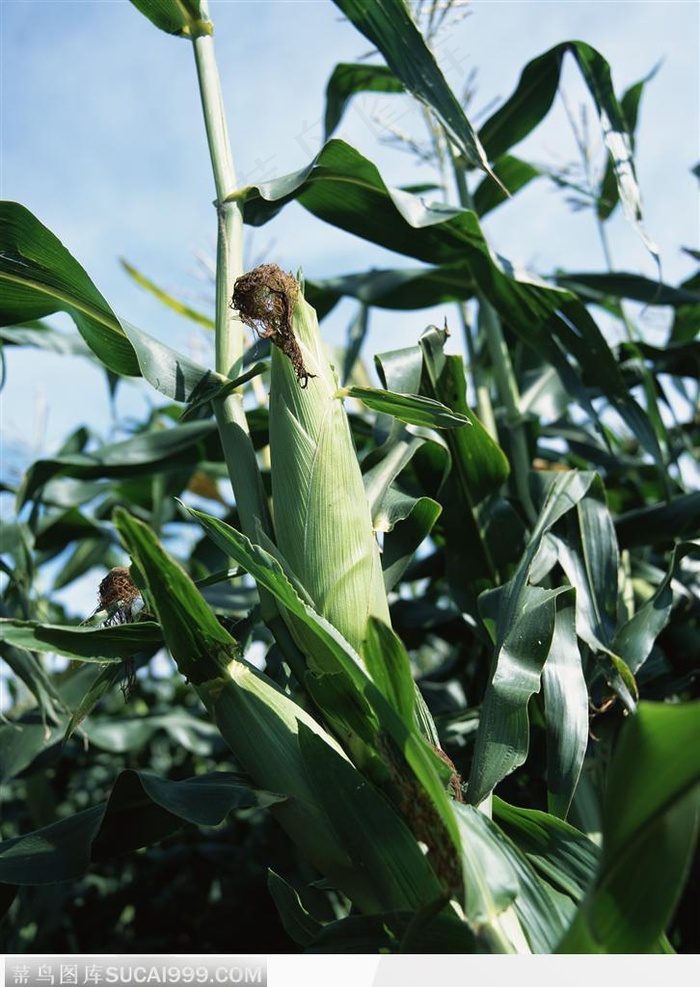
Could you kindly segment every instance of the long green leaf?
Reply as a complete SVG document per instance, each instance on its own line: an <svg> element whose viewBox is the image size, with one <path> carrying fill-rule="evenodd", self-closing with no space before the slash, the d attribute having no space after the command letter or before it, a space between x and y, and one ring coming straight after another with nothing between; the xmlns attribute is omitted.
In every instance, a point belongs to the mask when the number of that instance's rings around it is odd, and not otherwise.
<svg viewBox="0 0 700 987"><path fill-rule="evenodd" d="M171 469L193 468L201 459L202 453L200 443L215 435L215 425L210 422L193 422L160 431L152 431L118 443L103 446L91 452L60 455L50 459L37 460L30 468L24 478L19 497L20 506L32 499L48 481L57 476L85 479L100 477L124 478L153 473L156 468Z"/></svg>
<svg viewBox="0 0 700 987"><path fill-rule="evenodd" d="M697 701L679 705L640 703L636 714L625 723L611 763L603 810L603 852L595 883L558 948L558 952L641 953L652 949L670 921L680 895L697 844L700 809L700 763L696 755L700 738L700 706Z"/></svg>
<svg viewBox="0 0 700 987"><path fill-rule="evenodd" d="M53 329L40 321L33 321L20 326L9 326L0 328L0 340L3 345L11 345L31 347L62 355L70 355L85 356L95 359L95 355L82 337L73 335Z"/></svg>
<svg viewBox="0 0 700 987"><path fill-rule="evenodd" d="M279 801L279 796L242 786L238 777L224 772L200 776L184 781L165 780L146 773L126 770L118 776L107 803L84 810L41 829L0 843L0 882L26 885L41 885L76 879L84 874L93 860L106 859L155 842L189 822L211 826L221 823L229 812L236 809L270 805Z"/></svg>
<svg viewBox="0 0 700 987"><path fill-rule="evenodd" d="M595 105L615 176L619 197L628 220L658 264L658 250L642 225L641 196L636 176L628 123L613 88L609 63L593 48L584 42L568 41L557 45L525 66L515 91L506 102L480 129L479 136L490 159L497 158L528 135L548 113L558 89L563 60L567 52L574 58Z"/></svg>
<svg viewBox="0 0 700 987"><path fill-rule="evenodd" d="M600 856L600 850L591 840L572 826L558 818L538 810L525 809L513 806L494 796L493 801L494 818L529 860L541 876L577 903L581 902L593 881Z"/></svg>
<svg viewBox="0 0 700 987"><path fill-rule="evenodd" d="M402 819L385 798L355 772L349 762L335 754L311 733L303 729L300 733L300 745L318 802L323 808L358 871L372 873L383 894L383 905L386 910L417 908L443 896L445 892L418 843Z"/></svg>
<svg viewBox="0 0 700 987"><path fill-rule="evenodd" d="M497 649L493 671L483 703L468 787L468 800L477 806L500 781L525 761L529 747L529 728L528 703L533 694L539 692L543 667L551 649L558 607L565 603L569 589L549 590L533 586L522 586L519 591L517 611Z"/></svg>
<svg viewBox="0 0 700 987"><path fill-rule="evenodd" d="M292 175L239 190L234 197L243 207L245 221L257 226L269 221L287 203L296 199L304 208L325 221L386 248L435 264L469 263L472 281L478 283L483 294L526 346L534 348L540 358L555 367L570 394L597 420L590 394L602 392L659 464L663 459L656 436L647 416L630 394L628 385L603 335L584 305L571 293L545 285L542 281L516 270L508 261L495 255L482 232L475 212L450 207L386 186L375 166L343 141L330 140L309 166Z"/></svg>
<svg viewBox="0 0 700 987"><path fill-rule="evenodd" d="M543 171L530 163L510 155L504 155L493 162L493 171L503 187L500 187L488 178L484 179L475 190L473 196L473 207L480 218L509 199L502 188L507 189L511 196L542 175Z"/></svg>
<svg viewBox="0 0 700 987"><path fill-rule="evenodd" d="M168 308L208 329L214 330L214 319L196 310L180 301L160 287L123 258L121 262L124 269L134 281L148 291Z"/></svg>
<svg viewBox="0 0 700 987"><path fill-rule="evenodd" d="M463 844L467 879L466 915L472 929L490 952L526 953L531 952L550 952L557 943L573 912L573 906L569 898L559 893L547 882L542 880L524 853L485 815L471 806L455 803L454 810L458 820Z"/></svg>
<svg viewBox="0 0 700 987"><path fill-rule="evenodd" d="M324 120L324 141L329 138L340 122L347 106L353 96L363 92L404 93L405 87L388 66L376 65L339 63L334 69L326 88L326 106Z"/></svg>
<svg viewBox="0 0 700 987"><path fill-rule="evenodd" d="M473 424L471 429L450 430L443 435L450 457L450 469L441 485L439 494L443 509L440 526L444 532L444 547L448 580L456 603L466 612L476 613L476 598L479 592L496 584L501 570L511 562L510 553L516 553L521 539L521 523L499 495L511 469L503 451L466 404L466 380L463 362L460 357L444 354L447 332L430 326L421 337L420 346L425 372L422 385L424 393L445 403L456 413L468 414ZM399 373L406 358L397 353L395 369L385 354L382 358L382 367L393 374ZM436 459L436 446L426 446L424 450ZM497 539L490 536L495 524L500 534ZM505 557L498 547L505 548Z"/></svg>
<svg viewBox="0 0 700 987"><path fill-rule="evenodd" d="M394 310L411 310L433 307L451 301L465 301L472 297L474 290L474 283L470 267L465 263L457 263L438 267L414 268L375 269L360 273L306 282L306 296L321 318L328 314L342 297L356 298L365 305Z"/></svg>
<svg viewBox="0 0 700 987"><path fill-rule="evenodd" d="M591 485L588 496L577 504L575 509L557 527L552 536L557 547L559 562L577 592L576 607L576 627L578 636L599 656L602 668L607 680L630 710L634 708L637 692L633 675L623 657L613 648L617 620L617 574L619 562L619 553L612 519L605 503L601 479L597 476Z"/></svg>
<svg viewBox="0 0 700 987"><path fill-rule="evenodd" d="M471 425L471 421L466 415L453 412L441 402L415 394L405 394L374 388L353 385L342 389L341 393L345 396L359 399L368 407L380 413L389 415L405 423L430 428L459 428L465 425Z"/></svg>
<svg viewBox="0 0 700 987"><path fill-rule="evenodd" d="M633 151L634 150L639 106L645 85L656 75L661 63L658 64L642 79L626 90L620 101L620 106ZM597 206L597 212L600 219L605 220L610 216L619 201L619 196L616 179L614 163L609 157L603 178L601 182Z"/></svg>
<svg viewBox="0 0 700 987"><path fill-rule="evenodd" d="M71 316L86 344L108 370L121 375L143 376L159 391L171 399L182 402L210 398L228 383L224 377L200 366L144 332L118 318L82 268L55 236L21 205L4 201L0 205L0 285L4 286L0 306L0 326L26 323L62 310ZM28 337L25 330L24 340L41 345L41 336ZM5 330L17 334L20 329Z"/></svg>
<svg viewBox="0 0 700 987"><path fill-rule="evenodd" d="M482 169L497 181L490 170L484 150L459 101L447 83L432 54L412 19L404 0L376 0L369 4L360 0L333 0L336 4L362 34L378 48L396 78L419 100L436 114L446 131L469 165Z"/></svg>
<svg viewBox="0 0 700 987"><path fill-rule="evenodd" d="M676 308L686 305L700 304L700 295L683 287L678 288L631 273L617 271L609 273L587 272L569 272L555 275L554 280L557 285L577 293L581 297L592 302L601 303L607 298L625 298L641 302L651 306L669 306Z"/></svg>
<svg viewBox="0 0 700 987"><path fill-rule="evenodd" d="M3 639L9 643L28 650L60 654L75 660L102 662L117 662L140 651L155 650L162 645L162 634L158 625L150 621L123 624L107 627L73 627L40 623L36 621L22 621L14 619L1 619L0 623Z"/></svg>
<svg viewBox="0 0 700 987"><path fill-rule="evenodd" d="M410 731L363 669L359 657L333 626L302 598L277 558L223 522L193 509L189 509L217 545L244 568L306 627L316 645L312 652L316 662L316 673L343 672L347 682L341 682L343 695L352 701L352 690L372 708L382 729L390 736L433 801L451 838L456 842L457 838L444 785L436 768L436 759L423 740ZM323 687L324 680L342 679L339 675L321 674L316 680L318 686ZM355 724L350 722L349 727L354 730ZM310 684L315 680L309 675Z"/></svg>
<svg viewBox="0 0 700 987"><path fill-rule="evenodd" d="M569 605L568 595L572 592L567 587L551 590L534 585L539 551L552 527L583 500L597 476L592 473L566 473L558 475L552 480L536 525L516 571L506 585L489 594L482 594L479 602L485 620L491 621L490 609L497 602L495 635L496 643L490 678L481 714L468 788L469 803L479 804L508 773L524 762L527 756L529 740L528 700L539 690L542 670L551 648L558 609Z"/></svg>
<svg viewBox="0 0 700 987"><path fill-rule="evenodd" d="M589 727L588 687L583 673L575 626L576 594L568 594L557 608L553 638L542 676L547 736L547 776L548 810L565 820L578 783L588 743Z"/></svg>

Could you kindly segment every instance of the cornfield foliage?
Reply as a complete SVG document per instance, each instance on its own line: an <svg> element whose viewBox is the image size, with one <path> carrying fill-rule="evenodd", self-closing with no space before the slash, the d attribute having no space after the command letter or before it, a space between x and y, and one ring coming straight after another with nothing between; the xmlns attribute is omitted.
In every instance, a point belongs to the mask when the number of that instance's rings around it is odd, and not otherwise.
<svg viewBox="0 0 700 987"><path fill-rule="evenodd" d="M598 115L609 158L588 198L600 228L620 209L654 255L641 212L632 148L643 83L616 95L608 62L585 42L562 43L525 66L513 94L476 130L430 52L430 32L401 0L334 0L382 59L337 66L326 88L326 144L304 170L258 185L237 186L225 131L210 19L204 2L132 0L152 24L194 46L216 189L218 237L213 367L202 367L118 316L56 234L18 202L0 204L1 339L5 346L57 347L51 315L65 311L111 382L140 377L161 395L157 408L124 439L108 442L81 426L54 456L33 462L12 494L17 514L4 528L2 654L8 670L0 745L3 803L0 888L5 951L213 951L598 953L695 951L700 718L698 701L700 498L697 485L700 276L676 286L617 270L525 276L493 251L480 222L543 173L511 150L548 115L564 58L576 62ZM369 159L333 134L353 96L368 91L411 95L425 108L434 143L448 158L457 198L394 188ZM243 227L267 224L292 201L322 221L400 255L395 269L362 271L323 282L268 264L243 272ZM448 328L429 325L400 349L374 355L374 387L361 332L371 308L415 312L444 304L453 332L463 332L466 361L446 347ZM329 356L318 323L344 298L357 299L358 319L346 350ZM100 605L88 620L66 614L51 595L94 570ZM645 342L629 303L669 307L672 317L663 348ZM601 314L625 327L625 342L611 347L601 327Z"/></svg>

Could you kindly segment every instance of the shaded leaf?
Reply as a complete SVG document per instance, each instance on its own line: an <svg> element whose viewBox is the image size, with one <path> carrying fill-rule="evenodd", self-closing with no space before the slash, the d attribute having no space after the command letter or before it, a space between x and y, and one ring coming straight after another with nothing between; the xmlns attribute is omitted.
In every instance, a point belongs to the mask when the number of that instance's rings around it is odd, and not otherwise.
<svg viewBox="0 0 700 987"><path fill-rule="evenodd" d="M429 268L401 268L381 270L370 270L366 272L306 282L307 297L322 319L342 297L358 298L364 305L393 310L413 310L431 307L447 302L470 299L474 290L474 283L470 268L464 264L452 264Z"/></svg>
<svg viewBox="0 0 700 987"><path fill-rule="evenodd" d="M616 534L621 548L629 548L640 545L661 544L671 542L680 537L692 537L700 528L700 492L693 491L674 498L668 503L649 505L623 513L615 521Z"/></svg>
<svg viewBox="0 0 700 987"><path fill-rule="evenodd" d="M700 706L697 701L680 705L640 703L636 714L625 723L612 758L603 808L603 851L595 883L558 948L558 952L639 953L652 949L670 921L680 895L697 842L700 811L700 765L696 754L700 733Z"/></svg>
<svg viewBox="0 0 700 987"><path fill-rule="evenodd" d="M298 619L302 622L316 643L313 652L318 671L324 673L343 672L346 682L339 675L319 674L317 681L323 687L324 679L337 679L337 688L332 694L337 698L340 693L351 702L356 692L355 705L360 700L369 704L382 728L390 736L433 801L452 838L457 839L445 789L436 764L443 765L422 739L408 729L363 669L359 657L338 631L302 598L278 559L258 545L254 545L242 534L219 520L189 508L189 513L197 520L221 549L233 558ZM328 709L326 715L332 715L334 709ZM351 723L349 727L351 735L355 726Z"/></svg>
<svg viewBox="0 0 700 987"><path fill-rule="evenodd" d="M51 479L58 475L82 479L90 479L98 477L127 477L152 473L157 466L170 469L192 467L201 460L201 449L197 448L200 442L215 434L215 425L210 422L192 422L159 431L151 431L112 445L105 445L91 452L60 455L51 459L41 459L32 464L25 476L19 498L20 505L26 503Z"/></svg>
<svg viewBox="0 0 700 987"><path fill-rule="evenodd" d="M213 31L213 26L207 17L203 15L200 6L199 0L131 0L134 6L157 27L167 33L192 39L202 35L211 35Z"/></svg>
<svg viewBox="0 0 700 987"><path fill-rule="evenodd" d="M555 275L553 279L557 285L568 290L593 303L602 303L608 297L632 299L653 306L671 306L675 308L691 304L700 305L700 295L683 287L676 288L635 274L618 271L608 273L586 272L569 272Z"/></svg>
<svg viewBox="0 0 700 987"><path fill-rule="evenodd" d="M512 196L531 182L543 174L542 170L530 163L513 156L505 154L496 160L493 164L493 171L501 184ZM473 207L477 214L482 217L509 199L507 194L494 182L486 178L476 188L473 195Z"/></svg>
<svg viewBox="0 0 700 987"><path fill-rule="evenodd" d="M0 882L24 885L40 885L74 879L84 874L93 860L105 859L155 842L187 822L211 826L219 824L231 810L258 805L269 805L278 800L278 796L256 791L241 784L238 777L229 773L217 772L184 781L171 781L142 772L126 770L118 776L107 803L84 810L41 829L0 843Z"/></svg>
<svg viewBox="0 0 700 987"><path fill-rule="evenodd" d="M404 85L387 66L377 65L339 63L335 67L326 87L326 105L324 121L324 141L329 138L340 122L349 102L353 96L363 92L405 93Z"/></svg>
<svg viewBox="0 0 700 987"><path fill-rule="evenodd" d="M628 124L613 88L609 63L593 48L584 42L568 41L557 45L525 66L515 91L480 129L479 136L490 159L497 158L526 137L544 118L550 109L559 85L562 63L567 52L573 56L595 105L615 176L619 195L626 217L658 264L658 250L642 226L641 196L636 176Z"/></svg>
<svg viewBox="0 0 700 987"><path fill-rule="evenodd" d="M443 890L425 855L403 820L384 798L344 760L320 742L313 734L302 728L300 732L300 746L318 802L324 810L357 869L375 874L384 910L416 908L427 901L441 897Z"/></svg>
<svg viewBox="0 0 700 987"><path fill-rule="evenodd" d="M162 633L158 625L150 621L122 624L106 627L67 626L42 624L37 621L23 621L12 619L1 619L0 624L4 640L18 647L30 650L60 654L75 660L102 662L118 662L142 650L155 650L163 644Z"/></svg>
<svg viewBox="0 0 700 987"><path fill-rule="evenodd" d="M593 880L600 855L599 848L586 836L570 825L552 815L539 811L512 806L495 796L493 802L494 818L527 857L538 872L551 884L577 902L581 902Z"/></svg>
<svg viewBox="0 0 700 987"><path fill-rule="evenodd" d="M268 888L273 899L285 930L293 941L303 946L307 946L322 929L322 925L304 907L298 894L292 886L271 868L268 873Z"/></svg>

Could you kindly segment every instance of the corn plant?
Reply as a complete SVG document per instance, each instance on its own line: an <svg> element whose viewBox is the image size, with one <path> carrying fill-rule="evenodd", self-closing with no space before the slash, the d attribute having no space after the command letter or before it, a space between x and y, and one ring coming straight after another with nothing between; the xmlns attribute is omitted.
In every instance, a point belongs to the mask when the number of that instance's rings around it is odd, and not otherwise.
<svg viewBox="0 0 700 987"><path fill-rule="evenodd" d="M1 204L2 337L9 343L40 346L51 313L67 311L94 358L116 377L143 377L168 400L155 428L95 450L77 433L57 456L33 463L16 492L19 517L10 532L2 654L26 694L3 729L3 778L29 773L41 754L86 737L118 683L137 694L150 658L164 647L226 749L219 768L184 780L125 770L115 778L108 801L0 843L0 880L10 917L27 887L82 878L93 860L153 843L184 823L218 826L228 815L263 808L281 827L304 866L296 883L269 869L268 888L288 935L305 950L509 953L673 951L667 937L696 846L698 809L696 657L663 635L697 634L698 494L685 489L679 465L690 457L698 424L668 428L659 409L659 373L682 377L673 361L695 360L691 381L697 401L697 282L674 288L649 281L560 275L555 283L518 276L492 252L479 218L540 173L508 152L548 111L563 56L574 57L595 101L610 154L599 192L599 220L619 202L653 254L653 242L642 224L627 118L634 97L616 98L605 59L581 41L559 46L528 65L513 96L476 133L403 0L335 3L384 58L383 66L338 66L327 88L326 144L305 170L264 185L237 187L206 2L133 3L154 25L193 46L216 192L217 250L213 368L204 368L118 317L59 239L19 203ZM446 150L459 200L454 207L390 188L371 162L332 134L349 99L365 88L414 96L425 108L437 150ZM243 223L262 225L293 199L324 221L425 263L423 269L368 272L323 284L268 263L243 271ZM448 329L431 326L404 348L376 356L377 388L360 375L357 348L330 358L318 322L342 295L409 308L413 298L456 302L469 362L446 352ZM34 567L73 540L79 540L61 577L66 582L108 558L97 611L81 623L37 611L30 589ZM676 318L666 352L636 341L614 354L586 304L597 292L674 305ZM188 559L163 543L174 524L201 533ZM195 506L194 492L222 507L216 483L224 478L234 502L212 513ZM61 677L49 676L40 656L56 652L74 663ZM92 521L83 510L105 477L113 483ZM247 399L262 379L270 403L253 408ZM311 904L319 879L326 890L325 909ZM630 437L615 432L605 416L614 410ZM536 408L544 399L557 409L548 424ZM552 454L547 434L557 432L565 449ZM640 381L644 407L629 387Z"/></svg>

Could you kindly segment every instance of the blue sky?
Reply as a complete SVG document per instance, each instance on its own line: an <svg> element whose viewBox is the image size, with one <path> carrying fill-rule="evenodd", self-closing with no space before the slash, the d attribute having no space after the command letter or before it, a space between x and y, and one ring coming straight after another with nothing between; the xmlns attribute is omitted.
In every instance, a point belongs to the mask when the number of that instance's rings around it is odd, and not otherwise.
<svg viewBox="0 0 700 987"><path fill-rule="evenodd" d="M191 45L157 31L127 0L1 0L2 92L0 196L22 202L63 241L119 314L174 346L202 358L202 336L133 283L118 264L121 256L178 296L209 310L213 293L197 258L214 256L214 192L201 117ZM699 247L697 182L689 172L700 156L699 123L700 5L696 2L562 2L473 0L466 15L444 37L436 54L457 91L476 70L476 91L468 113L476 124L513 90L524 63L565 39L587 40L610 61L618 94L663 61L642 100L637 162L649 233L661 249L665 281L677 283L695 267L679 247ZM304 166L320 148L325 85L337 61L357 61L370 47L329 0L310 2L215 0L210 4L238 183L279 176ZM11 451L21 444L23 460L53 452L67 431L85 422L107 429L108 401L103 377L84 360L20 351L7 353L8 380L2 396L2 442ZM603 269L603 258L591 216L570 211L562 195L541 181L493 214L484 226L496 251L543 274L558 266L587 270ZM325 226L294 205L272 224L247 234L248 261L274 260L313 279L397 262L397 258ZM377 163L386 181L394 185L429 180L432 172L384 143L388 121L422 139L420 114L408 105L368 96L354 103L339 133ZM565 164L577 156L561 101L547 122L516 151L536 163ZM429 312L403 316L375 313L367 354L414 342L424 326L450 312ZM611 226L613 258L621 268L653 276L654 264L619 216ZM585 96L572 63L564 72L564 91L576 117ZM344 302L324 328L330 340L339 342L354 310ZM126 387L118 402L123 415L143 405L136 388ZM662 333L667 315L657 310L646 313L650 333ZM67 329L70 321L58 317L54 324ZM594 116L589 112L590 131L597 134Z"/></svg>

